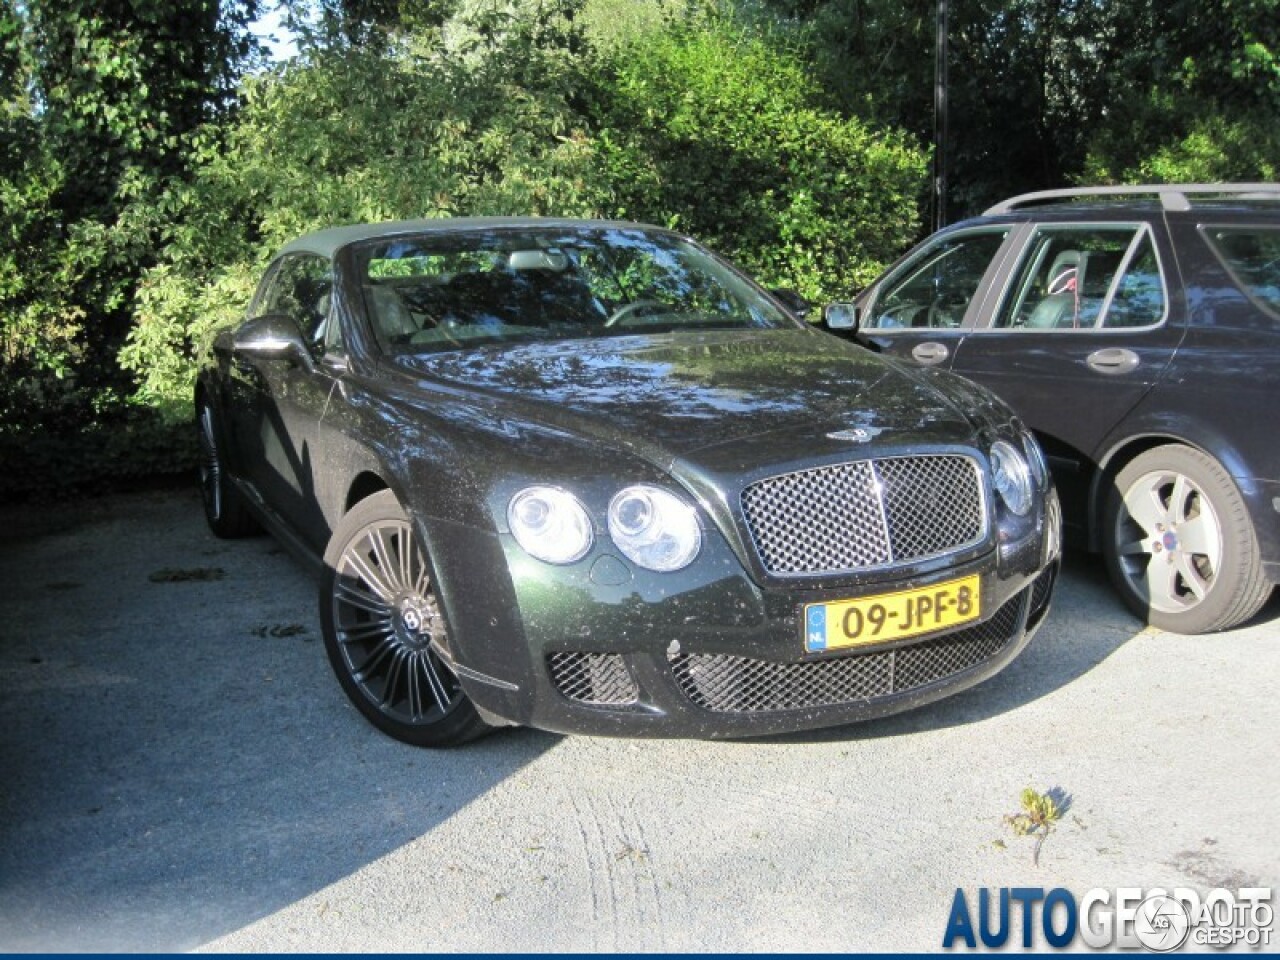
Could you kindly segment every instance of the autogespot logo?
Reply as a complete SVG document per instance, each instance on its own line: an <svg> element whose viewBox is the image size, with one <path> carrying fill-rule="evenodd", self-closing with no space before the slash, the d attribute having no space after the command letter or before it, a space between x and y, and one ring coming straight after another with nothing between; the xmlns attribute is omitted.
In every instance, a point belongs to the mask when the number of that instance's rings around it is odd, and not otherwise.
<svg viewBox="0 0 1280 960"><path fill-rule="evenodd" d="M1178 949L1186 940L1192 923L1183 902L1162 894L1156 894L1146 898L1139 906L1134 921L1134 933L1143 946L1155 952L1167 952Z"/></svg>
<svg viewBox="0 0 1280 960"><path fill-rule="evenodd" d="M1196 949L1238 947L1257 949L1270 947L1274 917L1271 888L1212 889L1203 899L1195 890L1185 888L1144 890L1140 888L1092 889L1079 898L1066 889L1022 888L978 889L973 911L965 891L957 888L942 941L944 950L958 947L999 949L1015 938L1025 950L1034 946L1038 932L1047 946L1063 950L1078 941L1089 948L1141 948L1160 953L1172 952L1189 943Z"/></svg>

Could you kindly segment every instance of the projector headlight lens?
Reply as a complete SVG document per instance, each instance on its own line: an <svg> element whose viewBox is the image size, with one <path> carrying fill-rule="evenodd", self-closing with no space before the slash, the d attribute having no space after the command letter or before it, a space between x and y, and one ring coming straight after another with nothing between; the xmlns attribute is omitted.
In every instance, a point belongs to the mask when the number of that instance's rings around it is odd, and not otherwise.
<svg viewBox="0 0 1280 960"><path fill-rule="evenodd" d="M660 488L647 485L635 485L623 489L611 501L608 511L608 526L611 538L624 555L640 566L659 572L675 571L689 565L698 554L701 544L701 533L695 510L676 496Z"/></svg>
<svg viewBox="0 0 1280 960"><path fill-rule="evenodd" d="M544 486L531 486L520 491L511 499L508 509L508 523L515 538L522 548L532 556L549 563L560 565L571 563L586 555L593 543L592 525L585 508L572 494L554 487Z"/></svg>
<svg viewBox="0 0 1280 960"><path fill-rule="evenodd" d="M1015 447L1004 441L998 441L991 447L991 458L993 473L993 483L998 494L1010 511L1019 516L1024 516L1029 511L1032 501L1032 486L1029 467L1025 458Z"/></svg>

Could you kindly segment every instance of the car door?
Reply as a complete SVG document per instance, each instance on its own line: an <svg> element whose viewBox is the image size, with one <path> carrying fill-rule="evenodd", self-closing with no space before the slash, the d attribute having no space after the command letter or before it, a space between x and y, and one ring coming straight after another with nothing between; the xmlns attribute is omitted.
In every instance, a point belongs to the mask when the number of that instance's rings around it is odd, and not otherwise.
<svg viewBox="0 0 1280 960"><path fill-rule="evenodd" d="M957 347L952 369L987 386L1009 403L1032 428L1048 439L1047 452L1056 459L1094 458L1103 439L1154 385L1168 365L1186 330L1181 288L1163 224L1131 223L1037 224L1020 248L1019 259L972 333Z"/></svg>
<svg viewBox="0 0 1280 960"><path fill-rule="evenodd" d="M923 365L949 367L961 342L971 329L1012 246L1017 227L1010 224L994 224L945 232L930 239L907 257L859 300L859 339L886 353Z"/></svg>
<svg viewBox="0 0 1280 960"><path fill-rule="evenodd" d="M242 449L251 452L244 466L245 478L268 508L311 545L322 549L325 524L317 499L316 443L319 435L319 422L336 381L333 368L321 362L332 287L332 271L329 259L311 254L290 254L278 263L264 295L254 303L256 316L277 315L291 319L311 351L308 358L289 353L233 352L233 375L241 385L234 426Z"/></svg>

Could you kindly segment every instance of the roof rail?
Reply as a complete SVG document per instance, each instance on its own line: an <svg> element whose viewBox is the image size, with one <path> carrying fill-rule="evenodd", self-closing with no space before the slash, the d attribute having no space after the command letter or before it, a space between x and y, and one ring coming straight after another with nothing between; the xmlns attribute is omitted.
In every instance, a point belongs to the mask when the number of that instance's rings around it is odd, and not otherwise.
<svg viewBox="0 0 1280 960"><path fill-rule="evenodd" d="M1224 195L1280 198L1280 183L1221 183L1217 184L1154 184L1084 187L1040 191L1023 194L1003 201L985 211L984 216L1005 214L1017 209L1055 200L1094 197L1158 196L1166 211L1185 211L1190 209L1188 195Z"/></svg>

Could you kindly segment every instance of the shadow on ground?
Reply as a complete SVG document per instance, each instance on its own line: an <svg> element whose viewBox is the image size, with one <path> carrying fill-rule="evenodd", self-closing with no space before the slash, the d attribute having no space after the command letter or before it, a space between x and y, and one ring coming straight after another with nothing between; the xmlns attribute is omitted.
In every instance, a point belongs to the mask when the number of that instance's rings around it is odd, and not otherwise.
<svg viewBox="0 0 1280 960"><path fill-rule="evenodd" d="M505 732L454 752L407 749L374 731L344 699L328 667L318 633L314 585L269 537L224 543L206 533L196 495L184 491L119 497L95 502L45 528L31 515L0 542L0 875L0 953L34 950L184 950L237 930L365 869L375 892L388 881L399 891L435 889L419 877L387 877L407 861L440 875L457 867L448 858L475 854L466 843L446 851L433 830L559 744L556 736L525 730ZM907 715L803 736L744 742L741 748L802 742L873 740L970 724L1015 711L1086 678L1142 629L1111 591L1100 565L1082 556L1069 557L1049 619L1028 649L1000 675L969 691ZM405 919L378 914L384 903L405 901L389 891L369 899L369 927ZM690 787L711 797L742 796L730 779ZM759 789L763 755L749 757L751 792ZM419 843L413 860L385 857L413 840ZM485 842L499 849L513 838L485 835ZM1273 600L1261 619L1280 616L1280 600ZM672 786L690 788L684 773Z"/></svg>
<svg viewBox="0 0 1280 960"><path fill-rule="evenodd" d="M950 727L978 722L1011 711L1041 698L1081 678L1146 629L1145 625L1127 610L1109 582L1101 557L1072 551L1065 556L1049 616L1031 643L1005 670L978 686L917 710L859 724L799 734L763 738L751 742L783 744L871 739ZM1280 619L1280 591L1276 592L1263 610L1241 629ZM1209 637L1205 643L1222 643L1224 638Z"/></svg>
<svg viewBox="0 0 1280 960"><path fill-rule="evenodd" d="M977 722L1003 714L1045 696L1083 676L1141 632L1144 625L1127 611L1110 586L1100 558L1081 553L1070 553L1065 557L1048 618L1026 649L1002 672L973 688L917 710L859 724L799 734L772 737L759 741L780 744L870 739L945 728Z"/></svg>
<svg viewBox="0 0 1280 960"><path fill-rule="evenodd" d="M330 672L318 634L314 585L269 537L223 544L206 533L195 496L169 493L102 500L98 514L0 544L0 829L0 950L184 950L244 926L358 870L431 829L557 743L557 737L525 730L494 737L459 752L409 750L377 733L346 702Z"/></svg>

